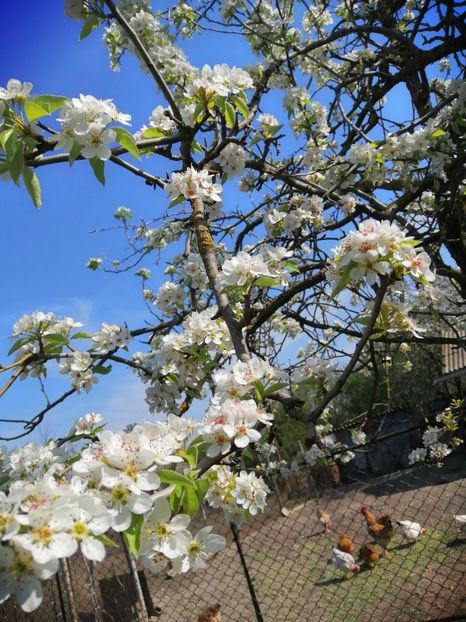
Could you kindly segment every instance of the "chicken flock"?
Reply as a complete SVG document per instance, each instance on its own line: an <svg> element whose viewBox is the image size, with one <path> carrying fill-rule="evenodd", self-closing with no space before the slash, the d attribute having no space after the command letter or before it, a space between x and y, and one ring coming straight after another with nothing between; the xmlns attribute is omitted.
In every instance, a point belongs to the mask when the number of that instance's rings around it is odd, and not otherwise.
<svg viewBox="0 0 466 622"><path fill-rule="evenodd" d="M344 534L339 536L338 543L332 552L329 562L348 576L348 573L356 574L360 572L362 564L371 570L377 563L381 557L387 555L387 548L395 533L394 521L399 532L409 544L414 544L426 531L419 523L407 520L393 520L387 513L377 516L364 506L359 510L365 519L369 541L362 544L357 553L357 558L361 563L356 563L354 543L350 537ZM323 534L331 532L331 515L324 510L317 508L316 512L319 520L324 528ZM466 527L466 517L454 517L461 528L461 518L465 518L465 529Z"/></svg>
<svg viewBox="0 0 466 622"><path fill-rule="evenodd" d="M382 556L386 556L388 545L394 536L395 531L391 517L387 514L377 516L364 506L359 510L364 517L368 533L371 541L363 543L359 549L357 556L361 564L355 563L355 547L351 538L344 534L339 536L338 544L333 550L329 562L348 576L348 573L356 574L360 572L362 564L369 569L373 568ZM399 532L409 544L413 544L427 531L419 523L407 520L395 520ZM198 622L222 622L219 602L206 608L198 617ZM318 507L316 513L319 520L323 527L323 534L332 533L332 522L330 513ZM459 535L466 535L466 515L454 515ZM380 553L377 547L381 549Z"/></svg>

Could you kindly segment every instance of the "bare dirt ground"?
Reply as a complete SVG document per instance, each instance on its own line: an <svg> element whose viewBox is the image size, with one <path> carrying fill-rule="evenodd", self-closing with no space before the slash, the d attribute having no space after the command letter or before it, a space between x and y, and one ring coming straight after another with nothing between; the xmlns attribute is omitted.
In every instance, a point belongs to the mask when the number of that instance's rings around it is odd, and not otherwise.
<svg viewBox="0 0 466 622"><path fill-rule="evenodd" d="M281 496L290 514L283 516L278 495L272 495L264 514L240 528L240 540L259 603L264 622L433 622L439 622L452 616L457 621L466 619L466 537L460 538L454 523L453 514L466 514L466 465L463 454L459 453L440 469L420 467L373 479L369 484L360 482L342 486L316 498L316 490L309 486L306 476L289 480L281 485ZM104 562L93 567L78 557L70 560L68 581L71 591L67 595L66 579L61 571L61 589L56 581L47 582L44 604L34 614L24 614L11 600L0 607L0 622L51 622L70 619L74 622L134 622L141 618L141 594L138 595L122 547L109 550ZM222 622L257 622L244 573L230 530L219 513L210 513L204 520L201 515L197 520L197 527L214 524L214 531L225 535L228 542L226 549L214 557L206 570L172 578L143 574L147 581L146 601L151 622L196 622L200 612L209 605L221 603ZM393 518L418 521L426 528L426 533L412 546L407 546L398 533L390 543L387 557L381 559L374 569L346 578L327 562L340 534L345 533L353 539L357 552L362 543L370 541L360 509L365 504L377 514L388 512ZM316 506L332 513L333 534L324 535L316 514ZM63 598L67 601L68 612L65 619L62 613Z"/></svg>
<svg viewBox="0 0 466 622"><path fill-rule="evenodd" d="M276 499L263 516L242 528L240 534L242 546L257 594L264 622L399 622L437 620L451 616L466 616L466 540L458 537L453 515L466 512L466 468L463 460L441 469L416 468L376 479L369 484L344 486L317 499L288 499L285 506L291 511L287 517L282 516ZM159 622L194 622L205 606L220 602L224 622L256 622L247 586L231 534L223 527L229 543L226 550L218 554L207 570L171 579L149 579L153 603L160 608ZM428 530L414 545L408 547L399 534L391 541L387 557L381 559L373 570L366 569L347 579L326 561L338 539L334 534L324 535L315 511L317 506L331 512L335 534L345 533L353 539L357 551L362 543L370 541L360 509L364 504L378 513L389 512L394 519L415 520ZM217 521L217 531L223 528Z"/></svg>

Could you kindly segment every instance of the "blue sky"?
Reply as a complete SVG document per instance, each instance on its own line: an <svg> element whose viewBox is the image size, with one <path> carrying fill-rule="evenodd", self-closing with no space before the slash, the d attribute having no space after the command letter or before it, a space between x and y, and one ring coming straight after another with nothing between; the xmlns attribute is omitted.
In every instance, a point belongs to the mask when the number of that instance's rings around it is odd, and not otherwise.
<svg viewBox="0 0 466 622"><path fill-rule="evenodd" d="M119 323L126 321L131 328L142 326L148 315L140 296L140 282L131 274L113 275L84 269L90 256L117 258L125 253L125 240L119 232L91 233L114 225L113 213L120 204L131 208L135 214L149 218L164 212L168 202L164 194L147 187L144 182L113 166L106 166L107 183L104 189L96 180L87 162L76 162L71 170L67 163L38 169L43 196L43 207L36 211L23 189L0 181L0 203L3 231L0 253L2 269L0 292L3 303L0 313L0 362L5 364L10 343L7 338L13 324L21 315L38 309L71 316L84 323L87 330L95 332L103 321ZM35 95L47 93L72 97L80 93L113 99L119 109L133 116L133 129L140 128L156 105L163 103L150 78L142 72L135 58L125 57L120 72L111 72L100 29L79 43L80 23L64 17L63 2L58 0L47 4L28 2L26 11L23 3L9 2L2 5L2 23L0 85L4 86L10 77L32 82ZM89 410L100 412L116 427L149 416L144 401L144 388L130 371L116 368L110 376L101 377L100 384L87 395L75 396L49 414L44 425L31 439L65 434L75 419ZM182 44L191 62L199 66L221 62L240 66L252 61L245 44L239 37L227 38L220 34L208 33ZM44 406L36 381L17 382L0 401L0 418L27 419ZM150 284L153 290L164 280L163 269L151 259L142 264L152 270L154 278ZM50 400L58 397L64 379L54 371L48 381ZM275 95L271 96L271 111L279 117L284 114ZM159 160L145 161L148 172L161 173ZM394 102L405 115L405 100L401 97ZM14 430L0 422L2 433Z"/></svg>
<svg viewBox="0 0 466 622"><path fill-rule="evenodd" d="M0 313L0 363L6 364L12 324L22 315L37 310L52 311L59 315L69 315L84 323L87 330L96 331L102 322L119 323L126 321L130 328L141 327L149 316L140 296L140 281L131 274L112 275L86 270L85 265L90 256L118 258L124 255L125 241L120 232L90 233L116 225L112 215L120 204L131 208L135 214L149 218L157 215L167 207L167 199L160 190L154 191L125 171L107 165L105 189L97 183L87 162L76 162L71 170L67 163L39 169L43 203L41 210L34 209L25 190L0 181L0 205L3 233L0 251L2 270L0 292L3 303ZM79 43L81 24L65 17L62 2L58 0L47 4L28 2L26 11L23 3L9 2L2 5L2 23L0 85L4 86L10 78L33 82L33 93L77 96L81 93L112 99L120 110L132 115L134 130L142 125L156 105L164 103L149 77L140 70L136 59L126 56L120 72L111 72L106 49L101 40L102 30L96 31ZM100 383L88 394L74 396L48 414L44 424L20 443L65 434L75 419L90 410L103 413L114 429L150 416L144 401L144 387L129 370L115 368L111 375L100 378ZM228 44L222 35L211 33L183 44L193 64L224 62L240 65L247 57L246 45L238 38ZM0 419L28 419L46 405L36 380L16 383L0 401ZM64 385L62 375L53 370L46 382L50 401L59 396ZM150 285L154 290L164 280L163 267L157 267L152 259L142 264L152 270L154 277ZM19 427L0 422L1 436L21 431ZM158 161L146 162L146 169L160 174Z"/></svg>

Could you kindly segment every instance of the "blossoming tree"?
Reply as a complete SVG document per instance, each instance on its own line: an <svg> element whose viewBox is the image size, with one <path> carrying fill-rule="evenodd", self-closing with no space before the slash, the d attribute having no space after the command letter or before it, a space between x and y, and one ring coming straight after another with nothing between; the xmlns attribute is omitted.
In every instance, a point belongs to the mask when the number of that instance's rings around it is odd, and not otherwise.
<svg viewBox="0 0 466 622"><path fill-rule="evenodd" d="M163 251L168 265L166 282L154 292L149 271L138 269L154 321L142 328L104 323L95 335L80 331L81 323L43 311L21 317L13 327L12 361L0 368L8 377L1 391L2 396L18 378L38 378L43 384L48 368L57 364L70 387L27 422L15 438L29 434L55 406L74 393L86 392L116 364L130 366L145 384L148 409L167 416L117 433L105 429L100 416L90 412L77 420L69 437L40 447L31 442L4 455L0 497L0 603L14 594L24 611L33 611L42 601L41 582L56 574L60 559L81 551L89 560L102 561L113 531L122 532L132 553L152 572L181 573L201 568L226 542L207 527L195 534L188 531L190 520L204 500L237 522L264 509L268 489L265 481L233 459L251 447L271 457L276 414L296 419L307 425L309 464L328 459L322 436L328 431L334 406L350 375L362 369L374 372L379 349L393 343L405 353L416 343L466 345L461 325L466 294L466 220L464 216L465 42L464 5L436 0L271 2L227 0L180 2L160 12L146 0L66 0L66 15L82 22L82 39L100 28L114 70L125 54L134 54L153 79L163 103L148 111L147 126L129 129L132 117L110 101L84 95L61 96L35 93L31 84L12 79L0 90L0 175L17 185L24 184L35 206L41 206L40 170L64 162L78 166L90 165L100 183L107 167L115 167L157 190L154 212L158 225L134 224L131 210L121 206L115 213L136 257ZM248 67L192 65L183 50L183 41L214 28L245 39L252 52ZM442 421L443 427L429 428L411 461L443 456L451 450L442 440L442 432L455 426L450 412ZM409 103L403 119L391 115L390 100L401 89ZM210 401L201 420L188 417L192 403L202 398ZM287 343L299 343L299 354L290 362L280 355ZM101 258L90 258L88 268L107 269ZM343 446L338 458L345 461L352 456ZM169 252L183 241L184 253ZM140 336L149 344L138 352Z"/></svg>

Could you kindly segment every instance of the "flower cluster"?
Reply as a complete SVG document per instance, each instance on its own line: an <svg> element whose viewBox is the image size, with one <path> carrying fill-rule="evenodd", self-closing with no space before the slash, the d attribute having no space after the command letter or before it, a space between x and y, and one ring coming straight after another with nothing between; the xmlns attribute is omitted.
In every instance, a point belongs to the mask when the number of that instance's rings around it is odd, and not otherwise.
<svg viewBox="0 0 466 622"><path fill-rule="evenodd" d="M248 473L242 470L239 475L234 474L228 466L221 465L212 468L209 476L210 482L210 486L205 498L212 507L224 509L227 522L233 521L239 523L244 519L244 514L238 511L238 506L244 508L251 515L256 515L259 510L263 510L266 504L266 499L267 495L270 491L262 478L257 476L253 473Z"/></svg>
<svg viewBox="0 0 466 622"><path fill-rule="evenodd" d="M198 171L191 167L182 173L172 173L170 182L166 184L165 189L171 199L175 202L181 196L188 200L199 198L207 199L213 202L217 202L221 200L222 185L213 182L213 176L209 174L208 170L205 169Z"/></svg>
<svg viewBox="0 0 466 622"><path fill-rule="evenodd" d="M92 368L93 360L90 353L86 351L82 352L73 352L66 356L63 361L59 366L60 373L69 375L72 386L80 393L83 388L86 393L90 391L93 385L98 383L98 379L95 375Z"/></svg>
<svg viewBox="0 0 466 622"><path fill-rule="evenodd" d="M172 412L177 409L176 401L187 391L193 391L198 392L198 388L213 362L213 358L217 353L229 356L233 350L227 327L222 319L218 318L214 319L216 312L216 307L211 307L203 311L190 313L181 324L182 332L178 333L171 333L152 342L153 351L148 353L138 353L133 356L133 361L151 372L149 377L145 372L141 373L143 381L150 381L151 385L146 389L146 400L151 411L164 412ZM199 364L198 357L202 358L203 364Z"/></svg>
<svg viewBox="0 0 466 622"><path fill-rule="evenodd" d="M271 210L265 217L265 224L269 233L279 233L285 230L288 232L298 231L305 234L307 227L311 226L315 229L320 227L323 223L322 213L324 208L323 199L317 195L309 196L294 195L290 200L289 205L285 208Z"/></svg>
<svg viewBox="0 0 466 622"><path fill-rule="evenodd" d="M433 281L436 277L429 267L431 262L427 253L415 249L418 243L408 236L394 223L370 219L361 223L357 231L350 232L334 250L334 258L331 266L336 281L344 286L349 282L358 282L365 279L369 284L375 284L378 275L395 274L400 277L406 274L423 283Z"/></svg>
<svg viewBox="0 0 466 622"><path fill-rule="evenodd" d="M167 281L160 286L156 297L154 303L165 315L174 315L184 306L185 294L183 286L172 281Z"/></svg>
<svg viewBox="0 0 466 622"><path fill-rule="evenodd" d="M430 461L431 462L440 463L446 456L450 454L452 450L447 443L441 442L441 438L445 432L444 428L436 426L429 426L423 434L422 439L423 446L415 449L411 451L408 457L409 464L413 465L418 462Z"/></svg>
<svg viewBox="0 0 466 622"><path fill-rule="evenodd" d="M185 514L173 516L168 501L163 497L155 500L152 510L145 517L142 532L141 552L139 558L143 566L156 574L167 567L169 576L194 570L205 568L207 560L213 555L225 547L226 543L225 537L211 533L212 526L204 527L194 535L187 529L190 522L190 516Z"/></svg>
<svg viewBox="0 0 466 622"><path fill-rule="evenodd" d="M167 421L151 422L133 426L130 431L118 432L103 429L101 415L89 413L77 421L73 427L74 434L94 433L94 441L73 457L60 450L52 443L40 447L31 443L10 453L3 459L2 470L9 484L7 492L0 491L0 576L2 585L1 602L14 595L25 612L34 611L43 599L43 582L56 574L61 559L70 557L79 549L88 560L99 562L105 558L109 530L124 532L137 526L140 542L132 552L146 568L154 572L165 570L171 575L204 568L209 558L225 546L225 539L212 533L212 527L207 526L196 533L189 532L190 515L174 512L171 499L175 485L162 486L162 473L167 477L169 466L183 463L184 470L188 465L183 459L193 439L202 444L209 442L208 436L198 436L204 426L192 420L168 415ZM244 471L236 475L225 465L208 472L207 500L215 507L221 507L228 511L229 519L240 521L264 508L268 489L263 480ZM171 472L178 483L197 491L196 482L179 472ZM244 401L244 409L253 406ZM134 523L134 516L143 517Z"/></svg>
<svg viewBox="0 0 466 622"><path fill-rule="evenodd" d="M248 155L241 145L234 143L229 143L221 152L218 158L218 161L221 166L224 173L228 178L230 178L241 175L245 169L245 165Z"/></svg>
<svg viewBox="0 0 466 622"><path fill-rule="evenodd" d="M202 428L206 438L211 444L206 452L209 457L214 457L220 454L225 454L229 452L233 444L242 450L251 443L257 443L261 438L261 433L255 428L259 422L269 426L273 416L259 408L254 400L241 400L227 399L219 404L213 404L208 411Z"/></svg>
<svg viewBox="0 0 466 622"><path fill-rule="evenodd" d="M86 414L78 419L73 426L70 434L77 436L85 434L89 434L95 430L95 426L103 423L103 418L101 414L92 412Z"/></svg>
<svg viewBox="0 0 466 622"><path fill-rule="evenodd" d="M113 324L103 323L100 331L99 331L92 337L92 341L96 344L93 349L97 352L104 354L112 350L124 347L126 347L131 339L131 334L127 327Z"/></svg>
<svg viewBox="0 0 466 622"><path fill-rule="evenodd" d="M176 124L170 117L167 109L161 106L157 106L152 112L149 118L149 126L159 130L165 134L169 134L176 130Z"/></svg>
<svg viewBox="0 0 466 622"><path fill-rule="evenodd" d="M313 444L304 454L304 458L307 464L313 466L319 462L326 458L326 453L315 444Z"/></svg>
<svg viewBox="0 0 466 622"><path fill-rule="evenodd" d="M252 255L246 251L240 251L234 256L224 262L221 271L217 276L217 286L222 290L228 287L249 287L258 279L262 277L275 281L277 286L284 285L288 282L288 274L280 266L280 261L276 261L274 257L268 256L264 254ZM289 255L285 250L285 256Z"/></svg>
<svg viewBox="0 0 466 622"><path fill-rule="evenodd" d="M109 128L109 123L118 122L128 126L131 117L118 111L112 100L100 100L90 95L82 95L78 98L73 98L65 103L58 120L61 124L61 131L53 136L50 140L55 144L55 148L60 148L70 153L75 144L80 145L79 153L85 158L90 159L96 157L102 160L108 160L112 154L109 146L116 138L115 131Z"/></svg>
<svg viewBox="0 0 466 622"><path fill-rule="evenodd" d="M199 76L187 89L187 95L191 98L201 95L204 100L208 100L215 96L226 97L237 94L253 86L253 81L250 75L244 70L234 67L230 67L225 64L210 66L206 64L202 69Z"/></svg>
<svg viewBox="0 0 466 622"><path fill-rule="evenodd" d="M21 83L18 79L10 79L5 87L0 87L0 104L3 102L15 104L16 103L23 104L28 98L33 86L30 82ZM0 110L0 114L3 114L4 108Z"/></svg>

